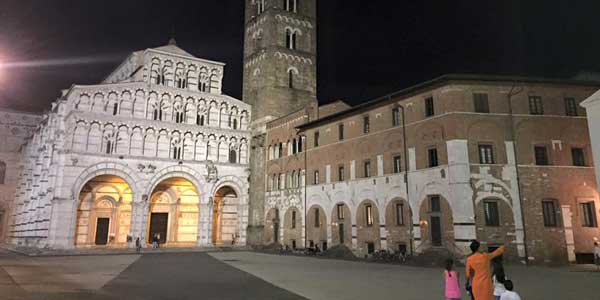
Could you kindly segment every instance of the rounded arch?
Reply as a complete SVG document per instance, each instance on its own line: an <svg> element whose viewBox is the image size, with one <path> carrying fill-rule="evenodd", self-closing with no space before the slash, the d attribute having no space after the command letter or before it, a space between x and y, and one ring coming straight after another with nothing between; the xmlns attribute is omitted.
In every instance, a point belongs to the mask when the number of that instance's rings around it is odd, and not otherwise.
<svg viewBox="0 0 600 300"><path fill-rule="evenodd" d="M334 204L332 209L331 216L331 239L333 245L337 245L342 244L350 248L352 247L352 219L353 217L351 209L349 205L346 201L339 201Z"/></svg>
<svg viewBox="0 0 600 300"><path fill-rule="evenodd" d="M409 203L403 198L395 197L387 201L385 209L385 227L387 231L387 248L392 251L402 253L408 253L411 245L412 229L412 215L413 213Z"/></svg>
<svg viewBox="0 0 600 300"><path fill-rule="evenodd" d="M295 249L299 247L304 247L301 245L302 235L302 214L300 209L295 206L291 206L285 211L283 219L283 239L282 244L292 249Z"/></svg>
<svg viewBox="0 0 600 300"><path fill-rule="evenodd" d="M79 194L86 183L93 178L102 175L113 175L122 178L130 187L134 196L140 195L141 190L136 184L142 181L136 174L136 172L124 164L116 163L110 163L106 162L90 166L83 171L82 171L73 184L72 194L74 198Z"/></svg>
<svg viewBox="0 0 600 300"><path fill-rule="evenodd" d="M376 202L369 199L365 199L358 204L356 211L357 241L357 248L360 253L365 254L370 254L381 248L380 227L380 221L379 210Z"/></svg>
<svg viewBox="0 0 600 300"><path fill-rule="evenodd" d="M167 167L159 171L148 181L149 183L145 194L150 196L158 184L166 179L174 177L178 177L183 178L189 181L196 189L199 195L200 199L206 201L205 197L203 197L204 192L206 191L205 187L205 183L203 177L200 173L189 167L182 165L173 166Z"/></svg>
<svg viewBox="0 0 600 300"><path fill-rule="evenodd" d="M313 204L307 211L306 222L306 238L308 242L309 247L319 246L322 251L327 247L327 243L329 239L327 232L328 230L328 221L327 212L321 205L317 204Z"/></svg>
<svg viewBox="0 0 600 300"><path fill-rule="evenodd" d="M232 175L226 175L228 176L223 176L219 178L218 182L214 185L210 192L211 196L212 195L216 194L219 189L223 187L227 186L231 187L240 198L245 198L244 195L247 194L242 192L249 188L247 184L243 180L236 176Z"/></svg>

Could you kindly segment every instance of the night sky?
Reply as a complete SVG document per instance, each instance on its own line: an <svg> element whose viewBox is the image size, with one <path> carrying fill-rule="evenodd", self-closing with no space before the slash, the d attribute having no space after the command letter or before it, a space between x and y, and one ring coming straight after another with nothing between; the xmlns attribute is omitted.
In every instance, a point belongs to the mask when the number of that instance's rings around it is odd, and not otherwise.
<svg viewBox="0 0 600 300"><path fill-rule="evenodd" d="M342 99L354 104L448 73L473 73L571 78L582 71L600 73L600 22L597 17L600 7L600 1L566 1L562 0L528 1L517 0L487 1L370 0L366 1L338 0L318 0L318 97L321 103ZM73 84L96 84L110 73L130 52L163 45L174 35L180 47L197 56L226 63L224 92L236 98L242 97L243 0L135 1L0 0L0 62L33 62L26 67L0 68L0 107L31 111L45 111L62 90Z"/></svg>

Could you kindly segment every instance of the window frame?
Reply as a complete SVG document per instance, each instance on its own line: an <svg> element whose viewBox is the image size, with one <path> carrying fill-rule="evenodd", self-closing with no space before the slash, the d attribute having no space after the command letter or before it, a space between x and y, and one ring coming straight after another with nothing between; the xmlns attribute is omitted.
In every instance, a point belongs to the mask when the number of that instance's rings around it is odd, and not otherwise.
<svg viewBox="0 0 600 300"><path fill-rule="evenodd" d="M337 219L340 220L345 220L344 206L346 206L343 204L338 204L336 205L337 213Z"/></svg>
<svg viewBox="0 0 600 300"><path fill-rule="evenodd" d="M394 155L392 158L393 167L392 170L393 174L398 174L402 172L402 164L401 155Z"/></svg>
<svg viewBox="0 0 600 300"><path fill-rule="evenodd" d="M487 199L483 201L484 218L485 226L488 227L500 227L501 223L500 219L499 202L498 200L488 199ZM489 208L494 208L490 211ZM487 214L490 213L490 215Z"/></svg>
<svg viewBox="0 0 600 300"><path fill-rule="evenodd" d="M551 165L550 159L547 146L542 144L537 144L539 145L534 145L534 162L536 166L547 166ZM544 150L544 156L545 162L541 161L538 161L538 158L542 158L543 157L538 157L538 149L542 149L543 148Z"/></svg>
<svg viewBox="0 0 600 300"><path fill-rule="evenodd" d="M439 167L440 165L439 161L439 157L437 149L437 147L433 146L427 148L427 166L428 168L432 168ZM434 155L436 159L432 160L432 159ZM433 156L431 155L434 154Z"/></svg>
<svg viewBox="0 0 600 300"><path fill-rule="evenodd" d="M529 98L529 114L532 115L544 115L544 107L543 100L541 96L530 95Z"/></svg>
<svg viewBox="0 0 600 300"><path fill-rule="evenodd" d="M372 174L371 173L371 161L369 160L364 160L363 163L363 177L366 178L370 178Z"/></svg>
<svg viewBox="0 0 600 300"><path fill-rule="evenodd" d="M344 165L339 165L338 168L338 180L339 182L343 182L345 179L345 169Z"/></svg>
<svg viewBox="0 0 600 300"><path fill-rule="evenodd" d="M338 139L339 141L343 141L344 139L344 125L343 123L339 123L338 126Z"/></svg>
<svg viewBox="0 0 600 300"><path fill-rule="evenodd" d="M365 204L365 222L366 226L370 227L374 225L373 206L370 204Z"/></svg>
<svg viewBox="0 0 600 300"><path fill-rule="evenodd" d="M320 139L320 133L319 131L315 131L314 134L313 139L314 139L313 143L315 148L318 147L319 147Z"/></svg>
<svg viewBox="0 0 600 300"><path fill-rule="evenodd" d="M478 149L479 163L482 164L495 164L496 162L494 154L494 147L492 144L488 143L481 143L479 144L478 145ZM486 152L482 152L482 151L482 150Z"/></svg>
<svg viewBox="0 0 600 300"><path fill-rule="evenodd" d="M396 226L403 226L405 225L404 214L404 203L400 202L395 204L396 223Z"/></svg>
<svg viewBox="0 0 600 300"><path fill-rule="evenodd" d="M316 228L320 228L320 209L317 207L315 207L314 210L314 227Z"/></svg>
<svg viewBox="0 0 600 300"><path fill-rule="evenodd" d="M441 213L442 210L441 205L441 196L437 195L430 195L429 197L428 195L429 209L429 213ZM437 203L437 205L434 205L434 203ZM437 201L432 201L435 199Z"/></svg>
<svg viewBox="0 0 600 300"><path fill-rule="evenodd" d="M295 229L296 227L296 212L297 211L293 210L291 212L291 229Z"/></svg>
<svg viewBox="0 0 600 300"><path fill-rule="evenodd" d="M473 100L474 112L479 113L490 113L489 104L489 97L487 93L480 92L477 92L473 93Z"/></svg>
<svg viewBox="0 0 600 300"><path fill-rule="evenodd" d="M559 227L559 214L557 209L558 205L558 201L554 199L544 199L541 201L542 207L542 216L544 224L544 227ZM548 206L552 206L550 208L546 207Z"/></svg>
<svg viewBox="0 0 600 300"><path fill-rule="evenodd" d="M363 134L367 134L370 133L370 118L367 114L366 116L363 116Z"/></svg>
<svg viewBox="0 0 600 300"><path fill-rule="evenodd" d="M316 169L313 173L313 184L316 185L320 184L319 171L317 170Z"/></svg>
<svg viewBox="0 0 600 300"><path fill-rule="evenodd" d="M429 96L424 99L425 103L425 117L428 118L434 116L435 116L435 109L434 98L433 96Z"/></svg>
<svg viewBox="0 0 600 300"><path fill-rule="evenodd" d="M578 167L586 167L586 161L585 152L584 148L580 147L571 147L571 151L572 165ZM580 160L579 162L576 158L575 152L580 152Z"/></svg>
<svg viewBox="0 0 600 300"><path fill-rule="evenodd" d="M582 227L591 228L597 228L598 226L596 211L595 205L595 201L591 200L590 201L580 202L579 203L581 218L580 217Z"/></svg>
<svg viewBox="0 0 600 300"><path fill-rule="evenodd" d="M578 116L577 102L576 101L574 97L564 97L565 113L566 116L574 116L572 117Z"/></svg>
<svg viewBox="0 0 600 300"><path fill-rule="evenodd" d="M392 127L396 127L400 125L400 109L399 107L395 107L393 108L392 109Z"/></svg>

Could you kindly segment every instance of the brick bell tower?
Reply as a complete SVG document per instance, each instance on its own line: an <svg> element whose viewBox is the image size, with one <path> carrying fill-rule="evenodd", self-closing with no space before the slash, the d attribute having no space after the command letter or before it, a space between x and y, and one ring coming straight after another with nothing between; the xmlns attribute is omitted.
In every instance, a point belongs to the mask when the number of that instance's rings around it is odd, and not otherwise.
<svg viewBox="0 0 600 300"><path fill-rule="evenodd" d="M317 39L316 24L316 0L245 0L244 66L243 83L243 101L252 105L252 122L253 136L250 157L250 197L248 234L247 239L249 245L261 245L264 220L266 141L266 124L270 121L316 104L316 91L317 83L316 62Z"/></svg>

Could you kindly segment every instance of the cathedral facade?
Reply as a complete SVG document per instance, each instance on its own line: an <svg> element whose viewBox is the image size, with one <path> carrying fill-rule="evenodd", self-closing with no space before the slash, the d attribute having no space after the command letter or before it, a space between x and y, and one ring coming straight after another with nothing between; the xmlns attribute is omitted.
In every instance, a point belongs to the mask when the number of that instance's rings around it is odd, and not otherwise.
<svg viewBox="0 0 600 300"><path fill-rule="evenodd" d="M9 231L11 242L20 245L65 249L84 247L131 247L136 239L150 244L155 238L168 247L187 247L221 245L245 245L248 214L248 162L251 112L248 104L221 93L224 64L197 58L182 50L172 40L168 45L132 53L124 62L101 83L96 85L74 85L52 104L51 111L43 115L20 151L20 162L9 170L16 172L15 195Z"/></svg>

